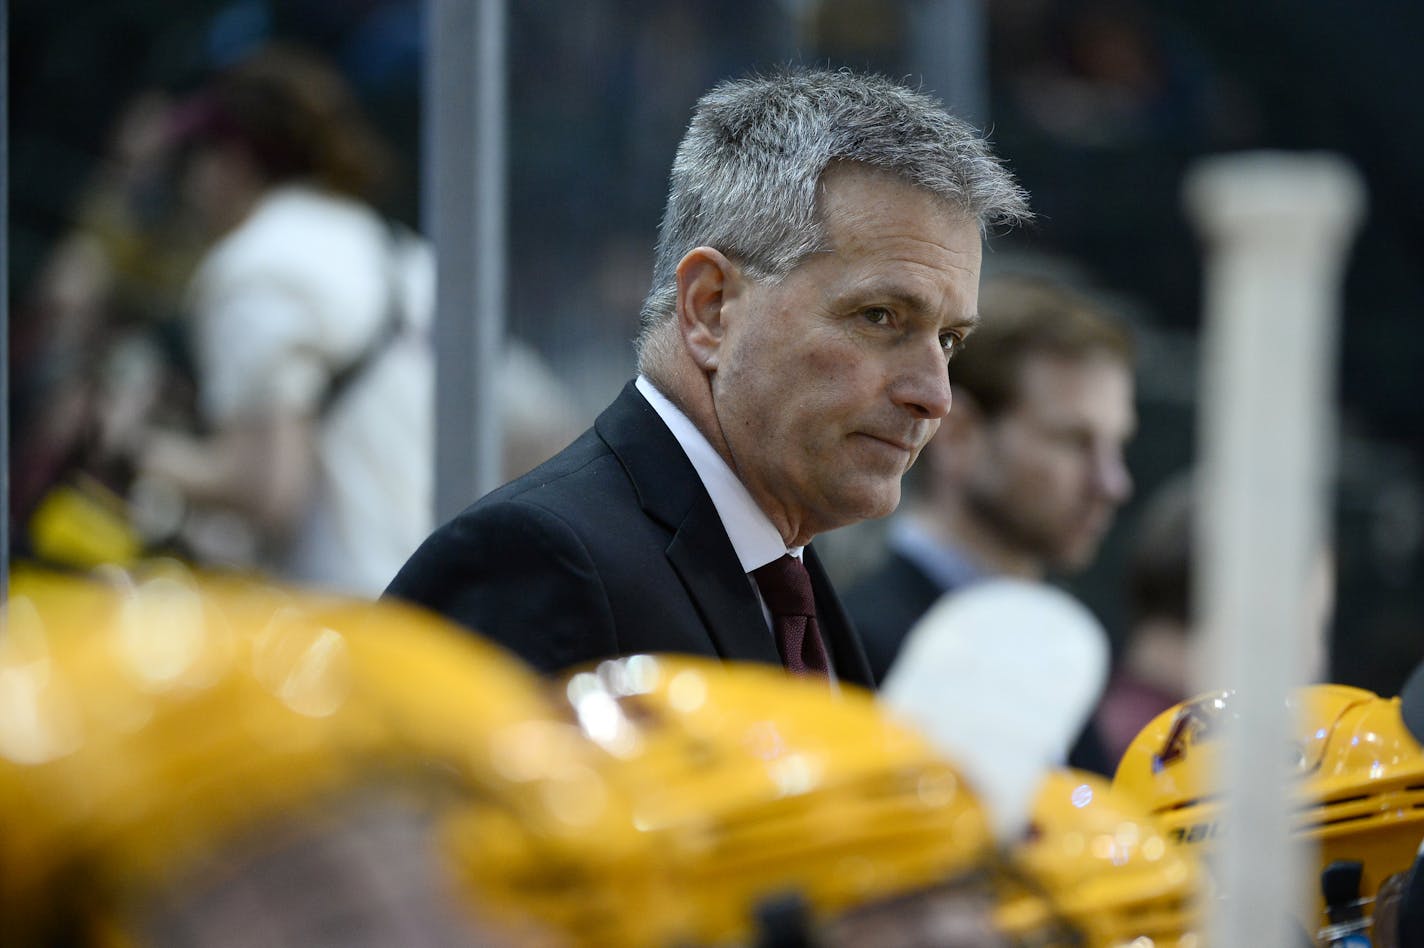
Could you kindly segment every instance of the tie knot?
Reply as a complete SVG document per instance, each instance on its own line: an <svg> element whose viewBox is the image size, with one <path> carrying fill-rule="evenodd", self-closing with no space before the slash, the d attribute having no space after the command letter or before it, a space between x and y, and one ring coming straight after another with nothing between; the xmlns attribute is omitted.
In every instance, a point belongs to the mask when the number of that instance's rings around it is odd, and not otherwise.
<svg viewBox="0 0 1424 948"><path fill-rule="evenodd" d="M809 575L803 564L789 553L751 572L770 611L775 616L793 615L810 617L815 615L815 604Z"/></svg>

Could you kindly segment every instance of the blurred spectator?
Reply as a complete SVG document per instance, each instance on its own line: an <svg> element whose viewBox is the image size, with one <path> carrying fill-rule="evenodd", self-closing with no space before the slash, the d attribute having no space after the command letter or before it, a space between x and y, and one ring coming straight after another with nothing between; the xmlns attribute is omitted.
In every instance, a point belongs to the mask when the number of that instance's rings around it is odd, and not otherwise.
<svg viewBox="0 0 1424 948"><path fill-rule="evenodd" d="M145 89L123 110L115 125L108 156L79 203L72 232L56 245L18 315L16 387L11 401L17 429L13 500L18 522L17 555L56 565L85 567L160 551L227 565L250 564L256 556L254 531L240 504L203 506L194 491L185 496L147 467L133 472L122 457L152 431L177 442L177 431L206 431L213 426L198 414L190 341L194 328L184 316L185 291L214 227L209 206L230 196L195 194L186 208L177 199L180 184L192 185L198 151L219 151L218 133L204 127L205 93L176 109L166 92ZM567 384L529 347L512 338L500 367L506 478L524 473L571 441L584 422ZM320 292L307 293L317 271L295 255L282 270L251 248L251 236L230 241L249 245L226 283L240 287L221 306L240 306L278 278L292 294L323 304ZM425 252L401 238L415 259L418 297L428 298ZM314 575L258 558L257 562L300 579ZM230 171L219 171L218 183L235 196L240 190ZM308 222L280 240L295 240L315 227ZM264 198L257 205L287 207L291 219L292 198L279 203ZM292 316L284 332L303 333L302 321ZM312 306L311 319L332 317ZM359 212L356 233L370 220ZM208 256L205 274L216 266Z"/></svg>
<svg viewBox="0 0 1424 948"><path fill-rule="evenodd" d="M116 472L106 468L94 450L95 423L101 405L123 396L118 381L133 381L138 368L144 389L163 388L163 402L178 413L192 391L174 330L176 301L197 257L194 236L174 209L165 160L170 99L158 89L145 89L122 109L110 134L105 156L78 201L72 229L53 247L16 309L11 340L12 391L10 404L15 433L12 461L12 507L18 524L26 524L49 489L81 470L116 487ZM23 549L28 537L16 537Z"/></svg>
<svg viewBox="0 0 1424 948"><path fill-rule="evenodd" d="M115 411L106 434L114 450L130 458L148 495L177 493L190 511L212 508L240 514L250 533L250 551L234 541L229 516L216 549L211 534L192 534L198 556L252 562L286 578L374 595L430 527L432 464L431 360L426 338L433 297L433 258L425 244L395 227L375 209L389 159L338 74L318 56L295 48L275 45L257 49L177 107L173 121L176 172L183 199L212 241L188 290L189 334L196 370L201 437Z"/></svg>

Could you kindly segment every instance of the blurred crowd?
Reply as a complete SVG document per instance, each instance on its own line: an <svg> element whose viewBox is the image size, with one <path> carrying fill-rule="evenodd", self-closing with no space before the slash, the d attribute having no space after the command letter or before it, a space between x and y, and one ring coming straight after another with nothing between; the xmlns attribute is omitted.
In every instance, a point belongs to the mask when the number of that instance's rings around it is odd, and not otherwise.
<svg viewBox="0 0 1424 948"><path fill-rule="evenodd" d="M33 301L48 334L35 365L66 366L36 386L17 458L30 463L46 448L52 464L25 466L17 509L45 520L47 490L85 476L118 492L145 547L173 543L200 561L251 565L300 580L374 593L429 522L431 377L425 342L433 291L433 259L415 239L399 233L374 210L388 162L340 77L317 57L275 45L252 54L178 101L148 91L131 106L119 128L113 174L98 180L79 224L61 245ZM52 402L82 398L75 410L55 413ZM175 275L173 285L145 279L152 272Z"/></svg>
<svg viewBox="0 0 1424 948"><path fill-rule="evenodd" d="M430 321L433 313L434 261L429 246L388 212L392 153L369 123L345 79L325 57L292 44L259 45L182 96L145 88L121 112L106 161L80 201L75 224L54 249L20 309L13 504L20 553L46 561L86 566L162 549L205 564L252 569L313 585L376 596L431 525L434 438ZM503 363L510 400L508 464L532 466L574 433L560 384L532 351L517 344Z"/></svg>

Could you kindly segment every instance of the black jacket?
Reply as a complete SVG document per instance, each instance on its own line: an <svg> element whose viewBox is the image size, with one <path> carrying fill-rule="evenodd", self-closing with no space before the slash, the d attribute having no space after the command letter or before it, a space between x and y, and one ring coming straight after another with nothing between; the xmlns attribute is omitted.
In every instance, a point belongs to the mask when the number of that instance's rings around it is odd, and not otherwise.
<svg viewBox="0 0 1424 948"><path fill-rule="evenodd" d="M910 559L891 549L882 562L855 582L846 592L844 603L859 633L876 683L883 681L909 632L921 618L948 590L941 587Z"/></svg>
<svg viewBox="0 0 1424 948"><path fill-rule="evenodd" d="M543 672L550 672L604 658L646 652L673 652L781 664L759 603L708 494L675 437L631 382L588 431L548 462L476 502L426 540L391 582L386 594L431 607L503 645ZM816 597L820 627L839 679L870 688L872 680L861 645L815 553L808 547L804 556Z"/></svg>

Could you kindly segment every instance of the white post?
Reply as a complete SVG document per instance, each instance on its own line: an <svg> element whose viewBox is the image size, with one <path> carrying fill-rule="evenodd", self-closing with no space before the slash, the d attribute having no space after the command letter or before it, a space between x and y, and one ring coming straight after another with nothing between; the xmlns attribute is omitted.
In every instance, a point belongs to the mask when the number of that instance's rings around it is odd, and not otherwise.
<svg viewBox="0 0 1424 948"><path fill-rule="evenodd" d="M1198 453L1201 475L1196 606L1205 641L1196 681L1203 691L1235 687L1240 718L1226 733L1219 783L1223 793L1225 831L1211 869L1224 898L1212 900L1208 944L1287 948L1300 942L1292 923L1309 896L1313 861L1288 845L1288 746L1292 725L1284 703L1289 691L1303 681L1306 592L1310 565L1326 535L1326 489L1333 460L1339 295L1344 260L1365 202L1360 177L1342 159L1326 154L1250 153L1206 159L1188 173L1184 201L1206 243L1204 356Z"/></svg>

